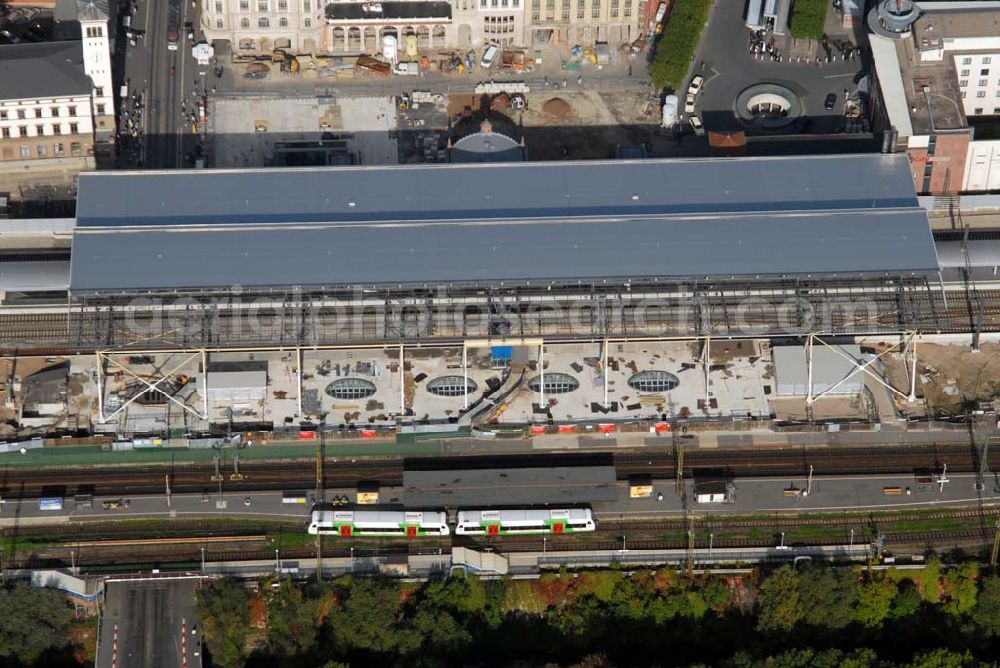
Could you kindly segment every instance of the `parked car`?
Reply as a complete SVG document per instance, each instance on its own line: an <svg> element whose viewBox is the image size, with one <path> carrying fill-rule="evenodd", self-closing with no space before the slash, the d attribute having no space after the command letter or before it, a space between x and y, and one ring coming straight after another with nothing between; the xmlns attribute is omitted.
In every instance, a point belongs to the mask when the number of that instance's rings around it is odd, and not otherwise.
<svg viewBox="0 0 1000 668"><path fill-rule="evenodd" d="M494 44L490 44L486 49L481 60L480 67L484 69L490 69L495 60L499 50L498 46Z"/></svg>
<svg viewBox="0 0 1000 668"><path fill-rule="evenodd" d="M826 110L831 110L835 107L837 100L837 95L834 93L829 93L825 99L824 106Z"/></svg>
<svg viewBox="0 0 1000 668"><path fill-rule="evenodd" d="M396 64L394 71L395 75L410 76L414 76L419 75L419 63L415 62L401 62Z"/></svg>
<svg viewBox="0 0 1000 668"><path fill-rule="evenodd" d="M689 117L689 122L696 136L704 136L705 132L703 125L699 117L693 115Z"/></svg>
<svg viewBox="0 0 1000 668"><path fill-rule="evenodd" d="M697 95L700 91L704 83L704 79L701 75L697 75L692 78L688 91L689 94Z"/></svg>
<svg viewBox="0 0 1000 668"><path fill-rule="evenodd" d="M267 78L268 75L268 71L248 71L243 75L245 79L254 80L259 80Z"/></svg>
<svg viewBox="0 0 1000 668"><path fill-rule="evenodd" d="M684 112L689 114L695 112L695 95L689 92L686 97L685 103Z"/></svg>

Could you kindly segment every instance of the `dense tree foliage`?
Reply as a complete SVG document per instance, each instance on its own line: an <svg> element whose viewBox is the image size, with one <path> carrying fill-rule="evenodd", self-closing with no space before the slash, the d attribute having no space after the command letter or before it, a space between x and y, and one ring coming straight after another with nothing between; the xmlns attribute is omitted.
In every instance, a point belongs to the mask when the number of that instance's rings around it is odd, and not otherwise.
<svg viewBox="0 0 1000 668"><path fill-rule="evenodd" d="M824 27L829 0L794 0L790 18L790 31L794 37L819 40L824 34Z"/></svg>
<svg viewBox="0 0 1000 668"><path fill-rule="evenodd" d="M20 582L13 587L0 590L0 665L23 666L43 666L66 665L72 661L73 650L69 644L69 631L71 620L71 612L67 604L65 595L57 590L36 588L25 582Z"/></svg>
<svg viewBox="0 0 1000 668"><path fill-rule="evenodd" d="M687 578L671 570L624 572L615 570L546 574L537 579L480 580L473 577L452 577L419 584L344 577L332 582L293 585L287 581L265 584L258 593L229 581L205 586L199 597L206 643L216 666L462 665L471 663L504 665L518 661L589 668L632 665L847 668L909 666L928 668L991 664L1000 658L1000 575L982 576L975 565L945 568L933 561L925 570L887 570L868 573L857 567L834 568L822 564L788 565L743 576ZM258 630L251 622L251 608L262 600L267 610Z"/></svg>
<svg viewBox="0 0 1000 668"><path fill-rule="evenodd" d="M656 44L653 59L650 65L650 76L655 87L678 90L682 84L695 53L713 0L676 0L662 35Z"/></svg>

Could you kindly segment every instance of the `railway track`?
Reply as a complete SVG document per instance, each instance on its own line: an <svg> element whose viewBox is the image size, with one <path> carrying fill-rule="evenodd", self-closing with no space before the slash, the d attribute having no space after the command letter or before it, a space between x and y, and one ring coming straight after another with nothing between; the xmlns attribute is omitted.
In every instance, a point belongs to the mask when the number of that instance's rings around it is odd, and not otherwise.
<svg viewBox="0 0 1000 668"><path fill-rule="evenodd" d="M18 543L4 545L9 567L59 567L72 558L78 566L111 567L129 565L135 568L191 563L205 554L213 561L270 560L281 541L264 543L267 538L290 527L273 523L244 523L221 527L216 523L183 521L173 528L173 522L162 523L162 528L139 528L106 522L36 527L19 532L6 529L2 539L17 538L39 547L17 548ZM701 520L695 524L694 548L771 548L781 543L792 547L821 546L869 543L879 534L889 550L980 546L992 543L997 511L957 509L922 513L845 514L839 517L746 518ZM330 535L322 540L324 556L368 558L390 555L447 554L453 545L506 553L523 552L614 551L623 550L677 550L689 548L688 525L682 520L645 521L602 519L596 531L576 534L487 537L454 535L446 539L431 538L411 541L401 538L357 537L349 540ZM315 557L315 548L296 539L293 545L281 549L282 561ZM944 523L955 523L952 528L931 528ZM300 528L281 535L302 535Z"/></svg>
<svg viewBox="0 0 1000 668"><path fill-rule="evenodd" d="M325 306L308 311L287 311L283 303L274 309L255 310L256 331L247 330L244 312L205 308L173 309L165 319L162 309L111 311L107 306L85 311L64 310L0 313L0 353L5 354L63 354L92 352L99 349L141 347L222 349L235 346L295 345L298 341L312 345L342 345L389 342L398 344L401 332L411 343L444 344L491 334L483 324L455 316L450 305L429 305L426 320L435 324L407 321L400 305L377 306L348 312L352 321L345 327L343 311ZM972 303L964 290L951 289L944 293L883 290L874 285L869 291L844 294L875 310L860 321L854 313L827 308L829 299L839 297L815 291L759 293L758 300L773 300L748 308L745 301L755 293L709 290L695 313L689 299L670 294L652 308L638 293L616 304L622 318L615 318L613 336L745 336L748 331L759 337L790 335L800 325L802 335L811 328L806 322L777 326L786 319L790 299L805 302L801 311L830 319L819 328L848 334L875 334L917 329L929 333L964 333L977 326L984 332L1000 331L1000 289L979 290ZM600 332L543 312L522 311L526 303L502 300L490 303L508 321L512 330L527 336L544 336L554 340L593 340ZM566 296L563 311L568 312L575 299ZM731 314L740 312L740 325L731 323ZM581 295L580 299L593 299L593 295ZM591 316L578 321L592 323Z"/></svg>
<svg viewBox="0 0 1000 668"><path fill-rule="evenodd" d="M954 474L979 471L979 452L968 445L933 445L870 447L785 447L720 450L690 450L684 454L684 474L713 471L736 477L806 476L811 465L815 476L842 475L912 474L917 471L940 471L944 463ZM75 467L63 469L35 469L8 467L0 470L0 495L8 498L69 497L83 494L120 496L164 493L167 474L173 493L201 493L215 488L213 464L167 464L158 466ZM671 447L664 449L596 454L511 457L488 456L352 459L349 464L338 458L327 458L324 468L324 486L329 489L352 487L360 480L376 481L386 487L401 486L405 468L444 470L459 468L614 464L619 481L643 474L658 479L676 478L676 454ZM242 480L232 481L226 473L225 488L231 491L271 491L312 489L315 485L314 460L241 463Z"/></svg>

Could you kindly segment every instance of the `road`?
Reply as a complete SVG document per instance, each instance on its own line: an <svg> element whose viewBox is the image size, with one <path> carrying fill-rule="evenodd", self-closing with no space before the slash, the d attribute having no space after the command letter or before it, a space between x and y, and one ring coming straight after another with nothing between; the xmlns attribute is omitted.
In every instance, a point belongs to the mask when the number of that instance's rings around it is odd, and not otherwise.
<svg viewBox="0 0 1000 668"><path fill-rule="evenodd" d="M195 589L198 581L193 578L180 579L157 579L109 582L106 591L106 599L98 648L97 668L131 668L161 666L184 666L195 668L201 667L200 633L195 612Z"/></svg>
<svg viewBox="0 0 1000 668"><path fill-rule="evenodd" d="M601 92L652 91L650 79L638 76L622 76L618 73L606 73L586 72L579 83L575 73L560 73L549 76L534 73L522 76L501 76L496 72L477 72L467 75L449 75L436 73L421 77L401 76L378 78L337 79L332 77L306 80L294 75L277 75L273 78L256 81L247 80L238 74L245 68L235 66L228 69L219 84L218 95L276 97L287 96L291 97L325 95L340 97L393 96L417 90L445 94L452 93L469 94L477 83L492 81L513 81L526 83L531 91L565 88L568 92L595 91Z"/></svg>
<svg viewBox="0 0 1000 668"><path fill-rule="evenodd" d="M131 94L141 95L142 103L140 147L137 164L122 162L121 166L140 166L148 168L191 167L193 162L182 158L195 150L198 137L192 134L189 116L197 108L196 95L204 92L205 83L191 54L191 45L183 28L183 23L189 21L196 23L195 10L188 0L180 1L180 32L177 50L168 50L166 37L168 21L168 0L144 0L138 4L131 25L143 31L144 35L137 39L135 46L126 46L125 77L129 85L129 99L122 102L131 105ZM131 113L135 113L134 108L128 105Z"/></svg>

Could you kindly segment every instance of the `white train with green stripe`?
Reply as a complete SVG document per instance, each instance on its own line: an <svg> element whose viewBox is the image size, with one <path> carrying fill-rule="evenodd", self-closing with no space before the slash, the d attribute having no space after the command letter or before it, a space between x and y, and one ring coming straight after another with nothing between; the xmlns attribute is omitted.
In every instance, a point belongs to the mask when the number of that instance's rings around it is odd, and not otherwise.
<svg viewBox="0 0 1000 668"><path fill-rule="evenodd" d="M357 509L314 509L307 533L346 537L363 536L390 536L412 538L449 535L451 531L445 511L364 510ZM589 508L551 509L462 510L458 512L454 533L458 535L499 536L525 534L559 534L594 531L597 525Z"/></svg>
<svg viewBox="0 0 1000 668"><path fill-rule="evenodd" d="M494 536L528 534L559 534L594 531L596 527L590 508L571 508L569 509L522 509L500 510L471 510L458 512L455 531L456 535L479 535Z"/></svg>
<svg viewBox="0 0 1000 668"><path fill-rule="evenodd" d="M446 513L442 511L363 510L313 510L308 530L309 534L333 535L346 537L359 536L391 536L413 538L428 536L448 536L450 532Z"/></svg>

